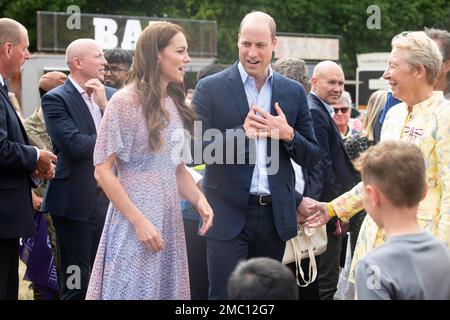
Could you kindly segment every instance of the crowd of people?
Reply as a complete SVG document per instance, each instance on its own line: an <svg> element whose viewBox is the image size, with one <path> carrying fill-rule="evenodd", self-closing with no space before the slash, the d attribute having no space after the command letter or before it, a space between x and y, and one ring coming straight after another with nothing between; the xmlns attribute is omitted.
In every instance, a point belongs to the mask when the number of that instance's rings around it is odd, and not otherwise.
<svg viewBox="0 0 450 320"><path fill-rule="evenodd" d="M35 299L91 300L266 299L334 300L339 286L346 285L348 299L450 299L450 32L436 29L400 33L392 39L392 49L384 76L392 89L373 92L363 113L355 110L350 94L344 90L345 76L342 66L330 60L317 63L310 79L304 60L284 57L271 64L277 44L275 21L270 15L259 11L247 14L240 23L237 41L239 58L232 66L208 65L197 74L197 87L185 91L184 78L190 59L184 29L170 22L151 22L140 35L134 53L122 49L104 50L92 39L77 39L68 45L65 56L70 75L56 71L45 73L39 80L41 103L30 117L22 120L5 84L30 57L27 29L16 20L0 18L0 299L18 299L18 257L28 265L27 276L32 283ZM297 263L282 264L287 241L297 236L300 224L303 228L326 228L327 247L324 253L298 261L304 271L317 264L317 278L306 285L299 284ZM348 278L340 276L348 268Z"/></svg>

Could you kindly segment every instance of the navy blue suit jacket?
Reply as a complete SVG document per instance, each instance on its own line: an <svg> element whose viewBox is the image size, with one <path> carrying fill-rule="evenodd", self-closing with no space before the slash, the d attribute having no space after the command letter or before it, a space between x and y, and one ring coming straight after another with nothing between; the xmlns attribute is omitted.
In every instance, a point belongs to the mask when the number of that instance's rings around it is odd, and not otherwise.
<svg viewBox="0 0 450 320"><path fill-rule="evenodd" d="M0 239L11 239L32 236L35 232L31 194L31 188L34 186L31 180L30 176L36 167L37 161L37 152L35 148L30 145L24 128L11 102L5 89L0 84Z"/></svg>
<svg viewBox="0 0 450 320"><path fill-rule="evenodd" d="M216 141L223 140L223 160L232 159L234 164L226 164L214 163L206 165L203 183L204 192L215 213L213 226L205 236L215 239L224 240L231 239L239 234L242 230L246 221L249 193L254 166L249 159L249 149L255 147L254 141L245 138L245 150L226 150L225 145L232 138L237 146L237 139L225 134L226 129L231 133L239 131L243 134L243 123L249 111L249 107L241 77L236 64L221 72L203 79L197 84L192 103L202 123L202 132L212 128L220 130L220 134L211 141L203 141L201 147L195 146L194 151L194 162L199 163L195 150L211 148ZM306 169L312 167L319 158L319 149L314 135L311 116L307 104L306 93L301 85L275 72L273 78L271 109L271 114L276 115L274 104L278 102L286 117L289 125L295 129L295 134L292 146L280 141L277 150L280 157L271 161L278 161L279 169L277 173L268 176L275 224L278 233L281 239L287 240L297 235L296 218L296 207L300 202L301 198L294 196L295 178L290 158ZM269 139L267 144L268 156L271 157L271 146L274 142ZM238 159L244 159L245 163L237 164Z"/></svg>
<svg viewBox="0 0 450 320"><path fill-rule="evenodd" d="M93 153L97 135L95 124L87 106L81 95L68 78L64 84L48 92L42 99L42 106L47 130L54 146L54 151L57 157L55 178L49 182L41 210L63 217L78 221L86 221L93 212L96 201L96 193L97 183L94 176ZM108 100L117 89L105 87Z"/></svg>
<svg viewBox="0 0 450 320"><path fill-rule="evenodd" d="M308 175L309 179L317 177L320 177L322 184L309 183L310 187L314 186L308 193L321 196L315 200L329 202L350 189L357 184L359 180L356 172L346 151L344 143L334 121L328 112L324 104L313 94L308 94L308 102L313 120L315 135L318 141L320 148L320 162L313 169L308 171Z"/></svg>

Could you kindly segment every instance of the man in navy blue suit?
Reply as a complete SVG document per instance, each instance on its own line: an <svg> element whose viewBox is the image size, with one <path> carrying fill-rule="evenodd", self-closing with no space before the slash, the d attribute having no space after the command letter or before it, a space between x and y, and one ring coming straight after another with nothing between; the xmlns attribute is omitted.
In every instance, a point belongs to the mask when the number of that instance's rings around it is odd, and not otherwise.
<svg viewBox="0 0 450 320"><path fill-rule="evenodd" d="M32 236L35 232L31 194L31 188L36 186L39 175L51 180L54 175L54 166L52 162L56 160L55 156L50 152L39 149L30 145L24 128L8 96L8 91L5 81L20 72L20 68L30 56L28 49L29 42L26 27L11 19L4 18L0 20L0 299L17 300L18 296L18 282L19 238Z"/></svg>
<svg viewBox="0 0 450 320"><path fill-rule="evenodd" d="M93 154L98 128L109 98L116 89L105 88L102 83L106 61L99 45L93 39L78 39L71 43L66 49L66 61L70 70L70 75L64 84L48 92L42 99L42 106L47 130L55 148L55 152L58 157L55 178L49 183L42 207L43 211L50 212L55 227L59 252L59 271L61 291L61 299L84 299L102 230L109 201L104 193L97 185L94 175Z"/></svg>
<svg viewBox="0 0 450 320"><path fill-rule="evenodd" d="M340 66L331 61L323 61L316 65L311 80L312 89L308 97L308 101L313 119L315 135L320 147L320 163L309 172L313 177L318 175L311 172L319 171L322 178L322 185L315 184L316 190L309 190L314 194L320 194L319 201L328 202L350 189L358 183L358 178L346 150L340 133L333 120L334 110L332 105L338 102L343 92L345 79L344 73ZM318 275L320 300L332 299L336 291L339 274L339 260L342 243L342 235L336 233L335 220L328 222L327 229L328 242L326 252L320 256Z"/></svg>
<svg viewBox="0 0 450 320"><path fill-rule="evenodd" d="M261 256L282 260L286 241L297 235L296 212L302 197L294 192L295 180L290 158L305 168L312 167L318 159L319 152L313 129L305 92L301 85L272 71L270 62L277 43L275 22L268 14L253 11L242 20L238 37L239 61L226 70L201 80L197 85L192 102L201 122L201 133L205 138L194 145L194 162L200 162L197 150L202 150L201 158L206 164L203 186L205 194L215 213L215 222L207 234L207 252L210 299L226 299L228 278L240 260Z"/></svg>

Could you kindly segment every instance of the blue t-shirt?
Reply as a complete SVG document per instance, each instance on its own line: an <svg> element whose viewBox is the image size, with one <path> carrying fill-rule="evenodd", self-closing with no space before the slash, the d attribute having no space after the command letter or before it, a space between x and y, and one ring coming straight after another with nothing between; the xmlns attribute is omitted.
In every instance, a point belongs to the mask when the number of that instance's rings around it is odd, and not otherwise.
<svg viewBox="0 0 450 320"><path fill-rule="evenodd" d="M388 92L386 102L379 120L381 124L383 124L386 116L391 107L399 103L401 103L401 101L393 96L392 93L393 92Z"/></svg>

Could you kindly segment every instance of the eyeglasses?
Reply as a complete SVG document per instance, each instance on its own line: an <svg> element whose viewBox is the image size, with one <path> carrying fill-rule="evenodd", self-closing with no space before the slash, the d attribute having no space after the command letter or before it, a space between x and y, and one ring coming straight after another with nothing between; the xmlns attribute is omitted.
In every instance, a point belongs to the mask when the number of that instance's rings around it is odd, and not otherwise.
<svg viewBox="0 0 450 320"><path fill-rule="evenodd" d="M343 114L347 113L349 109L348 107L344 107L340 108L333 108L334 111L337 115L339 112L339 111Z"/></svg>
<svg viewBox="0 0 450 320"><path fill-rule="evenodd" d="M105 74L109 73L108 72L108 71L112 73L110 74L117 76L121 71L125 71L126 72L130 70L128 69L123 69L119 67L115 66L104 66Z"/></svg>

